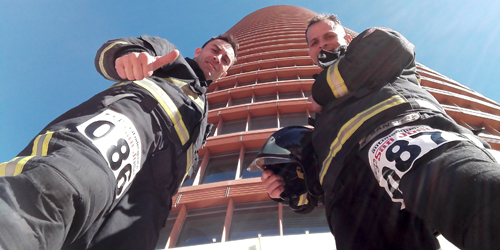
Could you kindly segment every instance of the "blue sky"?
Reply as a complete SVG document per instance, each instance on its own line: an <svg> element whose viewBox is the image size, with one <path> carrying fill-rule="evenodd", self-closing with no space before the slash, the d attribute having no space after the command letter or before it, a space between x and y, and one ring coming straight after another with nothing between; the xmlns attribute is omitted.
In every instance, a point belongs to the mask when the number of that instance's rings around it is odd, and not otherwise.
<svg viewBox="0 0 500 250"><path fill-rule="evenodd" d="M496 101L500 101L497 76L500 66L500 47L496 44L500 39L499 1L431 0L410 1L402 0L397 1L383 0L375 1L361 0L329 1L316 0L286 1L261 0L245 1L176 1L172 0L154 1L100 1L96 0L74 1L50 0L39 1L15 0L0 0L0 84L2 88L0 102L0 162L12 159L47 124L61 114L91 97L111 84L96 72L93 61L97 49L106 41L115 38L137 36L144 34L165 37L178 46L183 55L192 57L195 49L206 41L209 37L223 33L245 16L263 7L282 4L299 6L321 13L336 13L346 27L358 32L373 26L389 27L400 32L416 45L417 61L471 88Z"/></svg>

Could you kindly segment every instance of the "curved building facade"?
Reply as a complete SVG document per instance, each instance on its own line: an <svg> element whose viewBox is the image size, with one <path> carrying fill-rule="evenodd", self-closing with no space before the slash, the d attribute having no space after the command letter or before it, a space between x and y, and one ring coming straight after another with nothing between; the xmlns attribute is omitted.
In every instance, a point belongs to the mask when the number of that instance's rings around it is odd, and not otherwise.
<svg viewBox="0 0 500 250"><path fill-rule="evenodd" d="M315 117L312 108L307 101L314 80L312 76L320 72L310 59L304 33L307 23L317 13L300 7L282 5L263 8L248 15L226 32L235 35L240 44L238 60L225 77L212 84L207 94L209 105L208 123L214 125L206 144L199 152L199 170L197 174L185 182L173 200L173 209L159 240L157 249L172 248L206 249L207 244L218 243L216 249L270 249L274 243L289 244L294 249L315 236L315 242L322 242L314 249L331 249L334 242L324 218L324 210L321 206L306 216L294 214L287 206L271 201L261 183L260 172L248 172L246 168L256 155L258 150L270 135L281 127L293 125L307 125L308 116ZM500 149L500 104L419 63L418 70L422 77L422 87L431 92L458 123L469 128L485 139L496 149Z"/></svg>

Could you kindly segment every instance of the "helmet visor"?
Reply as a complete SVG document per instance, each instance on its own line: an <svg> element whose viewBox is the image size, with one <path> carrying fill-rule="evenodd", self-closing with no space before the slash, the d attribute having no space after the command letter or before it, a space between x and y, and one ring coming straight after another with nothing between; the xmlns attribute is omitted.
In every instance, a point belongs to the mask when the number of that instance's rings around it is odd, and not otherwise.
<svg viewBox="0 0 500 250"><path fill-rule="evenodd" d="M248 171L252 171L253 172L258 171L262 171L266 169L266 166L273 165L290 163L294 163L300 165L301 165L300 162L294 159L284 157L270 156L263 156L261 157L257 157L247 168Z"/></svg>

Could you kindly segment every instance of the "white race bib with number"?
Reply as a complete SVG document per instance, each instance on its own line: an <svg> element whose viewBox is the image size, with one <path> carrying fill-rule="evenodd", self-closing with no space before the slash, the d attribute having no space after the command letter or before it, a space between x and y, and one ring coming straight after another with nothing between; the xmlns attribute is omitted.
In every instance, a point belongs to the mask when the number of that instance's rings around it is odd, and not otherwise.
<svg viewBox="0 0 500 250"><path fill-rule="evenodd" d="M380 186L385 189L393 201L402 203L402 210L404 207L403 196L401 190L399 190L399 183L402 178L412 167L414 162L432 150L444 144L452 141L467 140L458 134L450 132L434 129L428 126L423 125L419 126L404 127L396 129L386 136L374 142L369 149L369 159L371 168Z"/></svg>
<svg viewBox="0 0 500 250"><path fill-rule="evenodd" d="M85 122L77 127L78 131L87 137L95 146L106 160L115 177L117 182L116 199L120 197L131 183L137 173L141 167L141 142L139 134L131 120L124 115L111 110L107 110Z"/></svg>

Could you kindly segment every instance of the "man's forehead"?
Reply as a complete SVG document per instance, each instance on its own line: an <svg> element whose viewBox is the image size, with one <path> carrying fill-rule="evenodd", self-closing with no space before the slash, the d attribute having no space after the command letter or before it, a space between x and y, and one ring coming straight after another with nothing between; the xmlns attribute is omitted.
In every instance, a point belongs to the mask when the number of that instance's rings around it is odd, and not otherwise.
<svg viewBox="0 0 500 250"><path fill-rule="evenodd" d="M328 32L333 32L338 34L339 35L343 30L341 25L336 23L331 20L327 19L326 19L315 23L310 26L308 30L307 35L309 40L313 39L318 36Z"/></svg>
<svg viewBox="0 0 500 250"><path fill-rule="evenodd" d="M208 46L214 46L225 52L229 57L230 55L231 59L234 59L234 51L230 43L227 42L223 40L217 39L213 40L208 43Z"/></svg>

